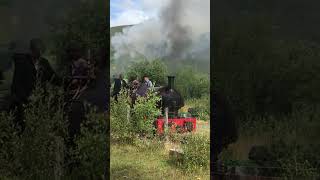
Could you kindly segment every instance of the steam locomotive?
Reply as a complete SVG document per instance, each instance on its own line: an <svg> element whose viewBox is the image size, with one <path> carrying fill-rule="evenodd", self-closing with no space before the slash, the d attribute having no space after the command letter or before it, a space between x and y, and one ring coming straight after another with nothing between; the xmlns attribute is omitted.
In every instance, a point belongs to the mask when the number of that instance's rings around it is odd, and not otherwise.
<svg viewBox="0 0 320 180"><path fill-rule="evenodd" d="M168 76L168 85L164 87L160 87L156 88L156 89L161 97L161 100L159 104L159 108L161 108L162 112L162 116L160 116L156 119L155 124L157 131L158 134L163 134L164 132L165 120L166 109L167 109L168 117L168 129L169 127L171 132L179 132L179 133L195 131L196 129L196 118L189 115L188 116L186 115L182 116L178 114L180 107L181 109L184 105L184 100L180 93L174 88L174 83L175 77L173 76Z"/></svg>

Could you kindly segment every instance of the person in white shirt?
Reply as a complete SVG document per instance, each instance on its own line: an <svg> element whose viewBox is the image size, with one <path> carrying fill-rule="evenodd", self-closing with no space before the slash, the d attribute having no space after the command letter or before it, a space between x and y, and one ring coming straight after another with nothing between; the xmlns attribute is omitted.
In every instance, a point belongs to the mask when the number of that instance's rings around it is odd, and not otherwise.
<svg viewBox="0 0 320 180"><path fill-rule="evenodd" d="M148 88L152 88L153 86L153 85L148 76L144 76L144 81L148 87Z"/></svg>

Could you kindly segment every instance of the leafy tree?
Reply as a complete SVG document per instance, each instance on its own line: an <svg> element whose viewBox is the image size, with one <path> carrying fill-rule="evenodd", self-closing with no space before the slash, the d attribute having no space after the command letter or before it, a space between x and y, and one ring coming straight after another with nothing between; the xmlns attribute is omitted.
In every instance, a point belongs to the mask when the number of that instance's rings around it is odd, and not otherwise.
<svg viewBox="0 0 320 180"><path fill-rule="evenodd" d="M129 78L136 78L136 77L140 79L145 75L148 75L151 81L155 82L158 85L162 85L166 84L167 80L166 81L167 71L168 73L166 65L160 60L155 60L153 61L145 61L135 62L130 66L126 75Z"/></svg>
<svg viewBox="0 0 320 180"><path fill-rule="evenodd" d="M176 88L181 94L184 98L199 98L203 96L208 96L210 93L209 75L204 74L196 71L191 68L193 67L184 67L179 70L176 75L176 81L175 79L176 84Z"/></svg>
<svg viewBox="0 0 320 180"><path fill-rule="evenodd" d="M55 22L52 23L52 31L54 35L52 37L53 43L52 52L57 55L58 64L62 70L67 62L66 55L66 51L67 47L76 43L81 47L91 50L91 58L94 58L96 54L105 48L105 52L107 47L109 33L109 29L107 29L106 18L106 8L104 2L95 0L93 1L83 1L76 7L74 7L72 11L68 13L66 17L59 19Z"/></svg>

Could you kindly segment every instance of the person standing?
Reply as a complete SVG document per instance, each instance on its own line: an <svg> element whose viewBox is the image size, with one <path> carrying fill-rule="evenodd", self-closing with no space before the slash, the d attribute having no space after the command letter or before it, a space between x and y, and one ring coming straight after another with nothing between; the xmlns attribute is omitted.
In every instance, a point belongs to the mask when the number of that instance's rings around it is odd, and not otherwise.
<svg viewBox="0 0 320 180"><path fill-rule="evenodd" d="M153 86L153 85L148 76L145 75L144 77L144 81L146 84L148 88L152 88Z"/></svg>
<svg viewBox="0 0 320 180"><path fill-rule="evenodd" d="M116 79L115 77L113 91L113 96L116 101L118 101L118 96L121 90L123 82L122 81L122 76L120 73Z"/></svg>
<svg viewBox="0 0 320 180"><path fill-rule="evenodd" d="M45 50L45 47L43 43L40 39L35 38L30 41L30 43L28 51L25 45L21 42L13 44L13 48L14 72L13 79L11 87L11 99L10 106L9 110L15 110L15 125L19 130L19 134L24 130L23 113L23 104L28 104L28 99L36 85L38 81L43 88L46 82L50 82L56 85L59 85L59 79L55 72L54 72L47 59L41 56Z"/></svg>
<svg viewBox="0 0 320 180"><path fill-rule="evenodd" d="M40 39L35 38L30 41L30 49L31 53L32 61L34 65L37 80L42 84L49 82L55 85L60 85L60 79L54 71L50 64L48 60L42 56L45 51L45 47L44 44L41 39Z"/></svg>
<svg viewBox="0 0 320 180"><path fill-rule="evenodd" d="M127 83L124 79L122 73L121 75L120 73L119 78L121 82L121 88L128 89L129 87Z"/></svg>

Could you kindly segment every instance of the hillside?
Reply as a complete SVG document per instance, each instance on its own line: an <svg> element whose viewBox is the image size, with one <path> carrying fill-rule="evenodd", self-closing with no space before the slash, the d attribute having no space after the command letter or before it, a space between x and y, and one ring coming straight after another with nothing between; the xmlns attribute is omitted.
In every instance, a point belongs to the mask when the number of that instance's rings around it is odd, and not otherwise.
<svg viewBox="0 0 320 180"><path fill-rule="evenodd" d="M111 36L115 35L115 33L120 32L122 32L124 28L132 26L133 25L122 25L124 26L119 26L111 27L110 30L110 36L113 37Z"/></svg>

